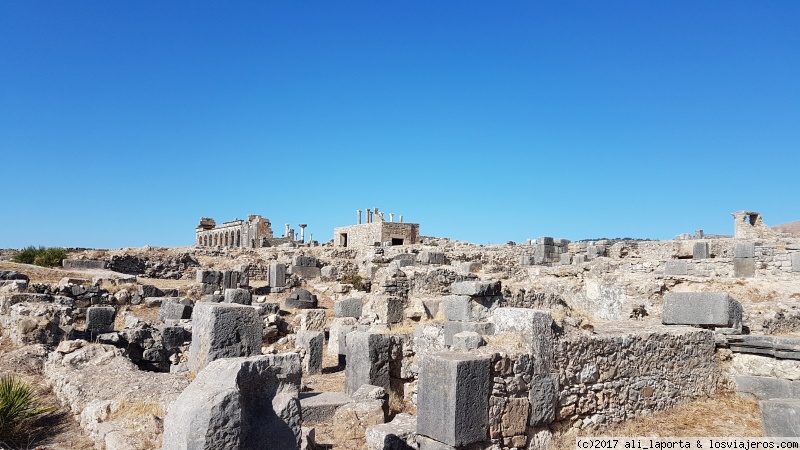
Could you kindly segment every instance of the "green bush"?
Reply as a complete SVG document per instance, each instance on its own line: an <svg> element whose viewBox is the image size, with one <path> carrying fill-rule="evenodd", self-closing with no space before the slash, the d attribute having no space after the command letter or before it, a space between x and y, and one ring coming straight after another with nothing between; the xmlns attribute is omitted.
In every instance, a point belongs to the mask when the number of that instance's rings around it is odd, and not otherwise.
<svg viewBox="0 0 800 450"><path fill-rule="evenodd" d="M63 248L55 247L46 248L41 245L38 249L33 246L29 246L18 253L11 259L15 262L29 264L33 264L46 267L52 267L61 265L62 260L66 258L66 252Z"/></svg>
<svg viewBox="0 0 800 450"><path fill-rule="evenodd" d="M340 283L347 284L352 284L353 288L359 291L363 291L367 289L364 283L361 275L355 272L351 272L343 275Z"/></svg>
<svg viewBox="0 0 800 450"><path fill-rule="evenodd" d="M40 406L38 396L34 388L24 381L10 374L0 376L0 442L11 443L30 434L33 423L36 419L41 418L53 412L56 408Z"/></svg>

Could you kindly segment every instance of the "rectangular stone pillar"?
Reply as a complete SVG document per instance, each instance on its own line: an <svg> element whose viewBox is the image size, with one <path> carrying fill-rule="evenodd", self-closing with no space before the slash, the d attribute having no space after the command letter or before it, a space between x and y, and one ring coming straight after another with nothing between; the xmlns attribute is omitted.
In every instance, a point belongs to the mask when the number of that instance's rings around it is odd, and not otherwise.
<svg viewBox="0 0 800 450"><path fill-rule="evenodd" d="M296 338L295 345L299 348L305 349L306 353L302 361L303 374L321 374L323 354L324 333L321 331L300 330L296 332Z"/></svg>
<svg viewBox="0 0 800 450"><path fill-rule="evenodd" d="M200 302L195 305L193 312L193 322L192 339L189 351L189 358L188 367L191 372L197 373L210 362L217 359L257 355L261 355L261 349L263 330L263 323L254 308L233 303L214 303Z"/></svg>
<svg viewBox="0 0 800 450"><path fill-rule="evenodd" d="M279 263L271 263L269 266L269 287L285 287L286 283L286 265Z"/></svg>
<svg viewBox="0 0 800 450"><path fill-rule="evenodd" d="M390 388L389 366L390 346L390 336L385 334L369 332L351 331L346 337L347 363L345 369L345 393L352 394L364 384L369 384L382 387L388 392Z"/></svg>
<svg viewBox="0 0 800 450"><path fill-rule="evenodd" d="M465 353L444 352L421 357L420 367L417 412L417 433L454 447L488 440L488 424L489 398L492 386L491 369L491 362L489 358Z"/></svg>
<svg viewBox="0 0 800 450"><path fill-rule="evenodd" d="M696 242L693 246L693 259L697 260L700 259L705 259L709 258L709 247L708 242Z"/></svg>

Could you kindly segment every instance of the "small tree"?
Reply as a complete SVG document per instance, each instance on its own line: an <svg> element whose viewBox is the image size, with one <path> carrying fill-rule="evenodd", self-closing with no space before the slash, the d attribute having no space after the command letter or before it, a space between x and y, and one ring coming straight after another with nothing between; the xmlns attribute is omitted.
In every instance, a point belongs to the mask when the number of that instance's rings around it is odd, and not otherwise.
<svg viewBox="0 0 800 450"><path fill-rule="evenodd" d="M12 260L15 262L27 264L33 264L46 267L52 267L60 265L65 257L66 259L66 252L63 248L57 247L46 248L41 245L38 249L33 246L29 246L13 256Z"/></svg>
<svg viewBox="0 0 800 450"><path fill-rule="evenodd" d="M8 444L26 437L32 432L32 427L35 420L55 411L54 407L41 406L36 392L32 386L15 376L7 374L0 377L0 442Z"/></svg>

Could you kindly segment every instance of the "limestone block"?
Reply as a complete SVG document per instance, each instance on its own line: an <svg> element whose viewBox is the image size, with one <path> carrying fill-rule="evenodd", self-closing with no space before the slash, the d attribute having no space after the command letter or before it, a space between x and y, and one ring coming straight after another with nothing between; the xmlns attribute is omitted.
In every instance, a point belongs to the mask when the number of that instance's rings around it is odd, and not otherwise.
<svg viewBox="0 0 800 450"><path fill-rule="evenodd" d="M224 290L224 303L235 303L245 305L249 305L252 303L252 299L250 291L248 289L236 288L229 288Z"/></svg>
<svg viewBox="0 0 800 450"><path fill-rule="evenodd" d="M201 298L201 302L205 302L220 303L224 301L224 295L216 294L208 294L210 295L205 295Z"/></svg>
<svg viewBox="0 0 800 450"><path fill-rule="evenodd" d="M458 333L465 331L470 331L475 332L481 335L489 335L494 334L494 324L487 322L467 322L445 321L443 325L444 345L453 346L453 336Z"/></svg>
<svg viewBox="0 0 800 450"><path fill-rule="evenodd" d="M324 334L322 331L299 330L296 334L296 347L305 349L306 353L302 361L302 365L303 373L308 374L316 374L321 373L323 356Z"/></svg>
<svg viewBox="0 0 800 450"><path fill-rule="evenodd" d="M305 309L299 314L300 320L300 330L317 331L324 331L325 325L326 311L323 309Z"/></svg>
<svg viewBox="0 0 800 450"><path fill-rule="evenodd" d="M293 265L297 267L317 267L318 262L316 257L309 256L299 255L294 257Z"/></svg>
<svg viewBox="0 0 800 450"><path fill-rule="evenodd" d="M396 415L392 421L388 423L371 426L367 428L365 433L367 450L409 450L416 449L416 434L417 421L416 417L405 413L401 413Z"/></svg>
<svg viewBox="0 0 800 450"><path fill-rule="evenodd" d="M222 273L217 271L209 270L196 270L196 282L200 283L216 285L220 285L222 281Z"/></svg>
<svg viewBox="0 0 800 450"><path fill-rule="evenodd" d="M291 266L291 273L305 279L321 278L321 269L317 267L295 266Z"/></svg>
<svg viewBox="0 0 800 450"><path fill-rule="evenodd" d="M269 286L274 287L285 287L286 283L286 265L279 263L271 263L268 270L269 276Z"/></svg>
<svg viewBox="0 0 800 450"><path fill-rule="evenodd" d="M706 259L710 257L709 246L708 242L695 242L693 246L693 259L696 260L702 259Z"/></svg>
<svg viewBox="0 0 800 450"><path fill-rule="evenodd" d="M94 306L88 308L86 314L86 330L94 335L111 332L114 328L115 308L110 306Z"/></svg>
<svg viewBox="0 0 800 450"><path fill-rule="evenodd" d="M442 298L441 305L445 318L446 319L452 321L469 321L473 319L471 312L471 297L464 295L449 295Z"/></svg>
<svg viewBox="0 0 800 450"><path fill-rule="evenodd" d="M501 285L500 281L463 281L459 282L451 283L450 290L451 294L456 295L462 295L486 297L498 295L502 295Z"/></svg>
<svg viewBox="0 0 800 450"><path fill-rule="evenodd" d="M341 406L336 410L333 421L333 430L334 440L339 448L343 449L362 450L364 447L363 441L368 427L384 423L384 414L381 401L370 401L366 402L351 403Z"/></svg>
<svg viewBox="0 0 800 450"><path fill-rule="evenodd" d="M734 246L734 258L754 258L755 254L755 246L753 242L737 242Z"/></svg>
<svg viewBox="0 0 800 450"><path fill-rule="evenodd" d="M317 308L318 304L317 296L304 289L297 289L290 294L285 301L285 307L288 309L310 309Z"/></svg>
<svg viewBox="0 0 800 450"><path fill-rule="evenodd" d="M754 258L733 258L734 268L734 276L740 278L751 278L755 276L755 262Z"/></svg>
<svg viewBox="0 0 800 450"><path fill-rule="evenodd" d="M547 425L555 420L555 409L558 396L558 387L557 376L554 374L533 374L531 382L531 388L529 392L530 412L529 425L534 426Z"/></svg>
<svg viewBox="0 0 800 450"><path fill-rule="evenodd" d="M11 341L18 345L38 344L57 345L64 337L65 333L63 327L71 325L72 308L51 303L29 302L21 302L8 306L8 315L0 315L0 332L7 334Z"/></svg>
<svg viewBox="0 0 800 450"><path fill-rule="evenodd" d="M441 308L442 299L425 299L421 301L428 317L432 319L437 317Z"/></svg>
<svg viewBox="0 0 800 450"><path fill-rule="evenodd" d="M763 437L800 437L800 399L772 399L770 400L763 400L759 402L762 418Z"/></svg>
<svg viewBox="0 0 800 450"><path fill-rule="evenodd" d="M335 412L339 407L352 402L351 398L347 394L340 392L321 392L317 393L300 393L300 405L302 412L303 423L328 423L332 421Z"/></svg>
<svg viewBox="0 0 800 450"><path fill-rule="evenodd" d="M181 348L187 340L191 339L185 329L181 326L164 326L159 328L162 338L162 344L165 351L170 352L176 351Z"/></svg>
<svg viewBox="0 0 800 450"><path fill-rule="evenodd" d="M449 264L449 261L445 254L440 252L436 252L422 251L417 255L416 259L417 263L421 264L430 265L430 264L441 265Z"/></svg>
<svg viewBox="0 0 800 450"><path fill-rule="evenodd" d="M792 383L790 380L768 377L763 377L743 376L739 375L735 376L736 388L736 393L748 393L753 395L762 400L776 398L788 398L792 396Z"/></svg>
<svg viewBox="0 0 800 450"><path fill-rule="evenodd" d="M465 352L476 349L485 344L482 336L478 333L470 331L463 331L453 335L453 342L452 344L453 350L458 351Z"/></svg>
<svg viewBox="0 0 800 450"><path fill-rule="evenodd" d="M245 305L222 303L203 303L196 304L194 311L192 339L189 351L189 370L196 373L209 363L217 359L256 355L261 353L261 342L263 334L263 323L254 309Z"/></svg>
<svg viewBox="0 0 800 450"><path fill-rule="evenodd" d="M403 313L404 309L402 299L391 297L374 297L371 301L371 309L377 316L377 323L392 324L403 322Z"/></svg>
<svg viewBox="0 0 800 450"><path fill-rule="evenodd" d="M258 356L247 358L230 358L214 361L200 371L195 379L180 395L170 408L165 418L163 449L201 449L214 450L226 448L263 448L298 449L301 441L300 410L298 399L301 376L299 354L285 354Z"/></svg>
<svg viewBox="0 0 800 450"><path fill-rule="evenodd" d="M535 257L531 256L520 256L518 261L519 265L524 266L528 266L535 265Z"/></svg>
<svg viewBox="0 0 800 450"><path fill-rule="evenodd" d="M421 356L417 411L417 432L445 444L456 447L488 439L488 409L492 383L489 358L462 353L447 352Z"/></svg>
<svg viewBox="0 0 800 450"><path fill-rule="evenodd" d="M662 319L662 324L693 325L702 325L735 328L741 329L742 308L739 302L726 293L698 292L683 292L679 293L665 293L664 298L664 307Z"/></svg>
<svg viewBox="0 0 800 450"><path fill-rule="evenodd" d="M357 298L346 298L335 302L334 309L334 314L336 318L347 317L351 317L357 319L361 317L363 305L361 299Z"/></svg>
<svg viewBox="0 0 800 450"><path fill-rule="evenodd" d="M680 260L670 260L666 261L664 274L670 276L684 276L688 274L688 265L686 261Z"/></svg>
<svg viewBox="0 0 800 450"><path fill-rule="evenodd" d="M494 310L493 314L496 334L509 333L520 333L552 336L552 327L553 321L551 313L547 311L524 308L502 307Z"/></svg>
<svg viewBox="0 0 800 450"><path fill-rule="evenodd" d="M455 447L446 444L430 438L423 435L417 434L417 444L419 450L460 450Z"/></svg>
<svg viewBox="0 0 800 450"><path fill-rule="evenodd" d="M795 272L800 272L800 252L792 252L790 258L791 256L791 263L792 271Z"/></svg>
<svg viewBox="0 0 800 450"><path fill-rule="evenodd" d="M162 302L158 312L158 320L162 322L166 320L178 320L191 318L192 310L189 299L185 299L187 301L182 301L182 298L166 298L162 299Z"/></svg>
<svg viewBox="0 0 800 450"><path fill-rule="evenodd" d="M350 317L344 317L342 318L336 318L331 322L329 332L329 338L327 352L330 356L346 355L346 335L351 332L357 330L358 326L358 322L357 319Z"/></svg>
<svg viewBox="0 0 800 450"><path fill-rule="evenodd" d="M365 383L382 387L386 390L390 389L389 362L391 338L389 335L371 332L351 331L346 338L347 362L345 369L345 392L351 394L355 392Z"/></svg>

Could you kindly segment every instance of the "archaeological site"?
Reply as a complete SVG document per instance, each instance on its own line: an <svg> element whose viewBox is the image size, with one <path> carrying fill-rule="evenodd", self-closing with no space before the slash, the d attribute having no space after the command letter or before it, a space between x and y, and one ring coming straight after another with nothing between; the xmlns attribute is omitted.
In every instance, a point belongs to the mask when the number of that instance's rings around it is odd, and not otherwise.
<svg viewBox="0 0 800 450"><path fill-rule="evenodd" d="M338 227L318 242L306 234L306 223L274 230L267 216L256 215L221 223L204 216L196 227L191 248L71 249L58 269L11 262L12 251L3 251L0 267L0 373L15 373L35 382L61 411L61 421L14 448L215 450L224 449L514 450L574 448L576 436L800 436L800 235L787 228L767 226L758 212L733 212L730 235L678 234L674 240L600 240L575 242L546 236L520 243L482 245L423 235L426 226L377 209L354 210L354 224Z"/></svg>

